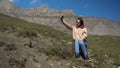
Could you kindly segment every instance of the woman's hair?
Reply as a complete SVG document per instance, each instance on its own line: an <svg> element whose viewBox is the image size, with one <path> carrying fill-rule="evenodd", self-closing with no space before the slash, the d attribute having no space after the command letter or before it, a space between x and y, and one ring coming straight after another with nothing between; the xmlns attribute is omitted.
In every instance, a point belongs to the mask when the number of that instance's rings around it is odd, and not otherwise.
<svg viewBox="0 0 120 68"><path fill-rule="evenodd" d="M77 20L80 20L80 27L83 28L84 28L84 21L82 17L78 17Z"/></svg>

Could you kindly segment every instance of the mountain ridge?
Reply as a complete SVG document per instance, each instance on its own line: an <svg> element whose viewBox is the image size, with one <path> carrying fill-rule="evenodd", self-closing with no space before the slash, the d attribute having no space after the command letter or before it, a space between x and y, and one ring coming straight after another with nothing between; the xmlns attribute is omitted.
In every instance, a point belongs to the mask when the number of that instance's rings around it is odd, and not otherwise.
<svg viewBox="0 0 120 68"><path fill-rule="evenodd" d="M0 12L1 13L14 17L25 20L26 21L32 22L45 25L50 26L58 30L65 31L63 32L68 32L69 34L69 30L61 24L60 20L59 19L60 16L64 15L66 20L70 23L74 25L75 25L76 18L78 17L80 16L78 16L71 10L65 10L59 11L55 9L48 8L47 6L42 6L34 8L23 9L18 7L8 0L0 0L0 10L3 10L1 11ZM85 24L88 29L88 33L91 35L105 35L120 36L120 23L118 22L117 22L103 18L91 17L87 17L81 16L84 18ZM102 28L100 28L100 27L104 27ZM99 27L98 29L97 27L98 27Z"/></svg>

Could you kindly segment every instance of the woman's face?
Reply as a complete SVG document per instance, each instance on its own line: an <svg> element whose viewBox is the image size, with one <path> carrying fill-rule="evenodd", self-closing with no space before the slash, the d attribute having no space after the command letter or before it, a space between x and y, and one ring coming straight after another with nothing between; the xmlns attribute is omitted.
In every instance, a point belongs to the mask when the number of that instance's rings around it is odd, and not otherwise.
<svg viewBox="0 0 120 68"><path fill-rule="evenodd" d="M76 21L76 26L79 27L80 25L80 20L78 18Z"/></svg>

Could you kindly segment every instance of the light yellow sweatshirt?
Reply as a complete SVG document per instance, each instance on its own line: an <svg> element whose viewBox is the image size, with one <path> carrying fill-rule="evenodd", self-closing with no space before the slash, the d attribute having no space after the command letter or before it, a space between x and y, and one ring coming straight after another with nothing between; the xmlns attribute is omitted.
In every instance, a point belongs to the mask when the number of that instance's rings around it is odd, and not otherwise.
<svg viewBox="0 0 120 68"><path fill-rule="evenodd" d="M87 28L83 27L85 28L77 28L77 27L72 25L68 23L64 20L63 19L63 24L68 27L68 28L72 30L73 38L74 40L78 39L76 40L84 40L87 36Z"/></svg>

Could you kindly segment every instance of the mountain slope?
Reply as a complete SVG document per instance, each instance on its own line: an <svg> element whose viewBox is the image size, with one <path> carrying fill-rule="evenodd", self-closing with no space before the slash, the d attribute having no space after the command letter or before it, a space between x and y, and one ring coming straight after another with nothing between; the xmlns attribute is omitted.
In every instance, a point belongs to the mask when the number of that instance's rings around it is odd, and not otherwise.
<svg viewBox="0 0 120 68"><path fill-rule="evenodd" d="M119 47L120 41L120 37L112 36L88 36L87 41L88 39L88 47L89 55L93 61L91 62L93 63L87 63L87 61L77 61L77 60L74 56L73 44L72 43L72 38L70 34L64 33L47 26L36 24L28 22L15 18L1 14L0 15L0 54L1 52L0 59L0 67L3 68L50 68L48 67L53 68L75 68L73 67L80 68L91 68L89 67L98 68L110 68L119 67L120 65L120 57L119 52L120 45Z"/></svg>

